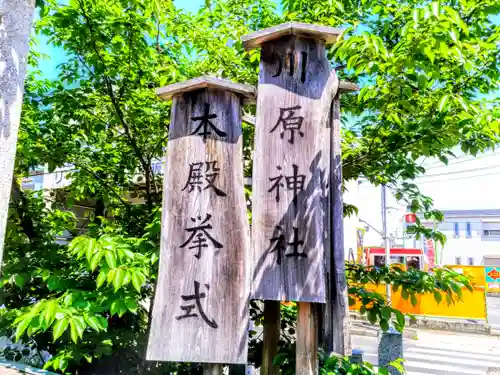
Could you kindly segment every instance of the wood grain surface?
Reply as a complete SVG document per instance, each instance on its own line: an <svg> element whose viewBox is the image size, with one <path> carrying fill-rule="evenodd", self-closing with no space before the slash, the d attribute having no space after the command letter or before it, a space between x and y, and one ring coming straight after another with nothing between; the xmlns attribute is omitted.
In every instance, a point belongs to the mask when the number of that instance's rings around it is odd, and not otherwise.
<svg viewBox="0 0 500 375"><path fill-rule="evenodd" d="M325 303L326 299L325 254L331 249L329 196L330 192L330 138L332 130L328 120L332 101L338 90L339 82L335 72L331 70L326 55L323 41L291 35L262 45L257 104L253 182L252 251L252 298L268 300L283 300ZM275 187L281 175L279 193ZM300 175L303 179L303 184L296 185Z"/></svg>
<svg viewBox="0 0 500 375"><path fill-rule="evenodd" d="M320 339L320 345L327 354L333 352L343 355L350 355L352 351L349 329L349 311L347 287L345 272L345 263L343 225L342 167L341 158L341 128L340 105L340 94L338 94L332 104L329 121L332 131L330 135L331 154L331 186L328 206L332 208L330 212L330 222L329 241L332 245L331 252L327 253L326 259L327 271L327 304L322 308Z"/></svg>
<svg viewBox="0 0 500 375"><path fill-rule="evenodd" d="M246 261L249 248L249 234L243 185L241 110L241 96L231 91L210 88L174 95L165 171L160 267L147 352L147 360L213 363L247 363L249 276Z"/></svg>

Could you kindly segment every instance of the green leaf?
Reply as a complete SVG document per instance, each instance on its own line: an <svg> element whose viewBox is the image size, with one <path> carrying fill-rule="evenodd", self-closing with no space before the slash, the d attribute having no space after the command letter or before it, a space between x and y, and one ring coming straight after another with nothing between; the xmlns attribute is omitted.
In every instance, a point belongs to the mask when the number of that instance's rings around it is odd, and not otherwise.
<svg viewBox="0 0 500 375"><path fill-rule="evenodd" d="M78 341L79 336L77 327L74 321L75 320L69 320L70 330L70 336L73 342L76 344Z"/></svg>
<svg viewBox="0 0 500 375"><path fill-rule="evenodd" d="M434 292L434 297L437 303L440 304L442 300L442 296L440 292L436 290Z"/></svg>
<svg viewBox="0 0 500 375"><path fill-rule="evenodd" d="M89 326L96 331L98 331L98 332L105 329L105 328L106 327L102 326L102 322L99 318L101 317L98 315L85 315L85 320L88 325Z"/></svg>
<svg viewBox="0 0 500 375"><path fill-rule="evenodd" d="M87 238L85 249L86 257L90 262L94 253L97 243L97 241L93 238Z"/></svg>
<svg viewBox="0 0 500 375"><path fill-rule="evenodd" d="M418 24L420 17L420 10L419 8L415 8L413 11L412 15L413 17L413 21L417 24Z"/></svg>
<svg viewBox="0 0 500 375"><path fill-rule="evenodd" d="M132 277L132 283L135 289L139 292L141 291L141 288L145 281L145 278L144 274L138 271L132 273L131 279Z"/></svg>
<svg viewBox="0 0 500 375"><path fill-rule="evenodd" d="M22 274L16 274L14 278L14 281L17 287L22 288L26 283L27 279L26 275Z"/></svg>
<svg viewBox="0 0 500 375"><path fill-rule="evenodd" d="M375 324L377 321L377 312L374 310L372 309L368 311L368 320L369 320L371 324Z"/></svg>
<svg viewBox="0 0 500 375"><path fill-rule="evenodd" d="M138 304L137 301L131 298L126 298L125 301L126 306L128 310L135 313L136 312L138 308Z"/></svg>
<svg viewBox="0 0 500 375"><path fill-rule="evenodd" d="M406 322L405 319L404 315L401 311L394 309L393 311L396 316L397 323L402 327L404 327Z"/></svg>
<svg viewBox="0 0 500 375"><path fill-rule="evenodd" d="M92 271L94 271L97 267L99 264L101 260L104 255L105 251L103 250L98 250L93 256L90 265Z"/></svg>
<svg viewBox="0 0 500 375"><path fill-rule="evenodd" d="M435 58L435 54L433 50L430 46L428 46L424 48L424 54L428 57L432 64L433 63L434 63Z"/></svg>
<svg viewBox="0 0 500 375"><path fill-rule="evenodd" d="M83 317L81 316L74 316L69 320L70 328L70 335L73 342L77 343L78 339L83 337L83 333L85 329L87 326Z"/></svg>
<svg viewBox="0 0 500 375"><path fill-rule="evenodd" d="M412 293L410 298L411 300L411 304L414 306L416 306L418 302L417 298L415 294L416 293Z"/></svg>
<svg viewBox="0 0 500 375"><path fill-rule="evenodd" d="M431 3L432 8L432 12L435 17L439 18L440 12L440 5L439 1L435 1Z"/></svg>
<svg viewBox="0 0 500 375"><path fill-rule="evenodd" d="M391 316L392 310L391 308L387 306L383 306L381 309L381 313L382 317L386 320L389 320Z"/></svg>
<svg viewBox="0 0 500 375"><path fill-rule="evenodd" d="M127 272L121 268L117 268L115 274L113 281L113 284L115 292L121 288L123 284L126 277L126 274Z"/></svg>
<svg viewBox="0 0 500 375"><path fill-rule="evenodd" d="M116 267L116 254L112 251L105 251L105 258L109 268L111 269L115 269Z"/></svg>
<svg viewBox="0 0 500 375"><path fill-rule="evenodd" d="M105 331L108 327L108 320L104 317L100 315L96 315L97 319L99 320L99 324L102 330Z"/></svg>
<svg viewBox="0 0 500 375"><path fill-rule="evenodd" d="M439 102L438 108L439 112L443 112L445 109L448 103L449 96L450 95L446 94L442 96Z"/></svg>
<svg viewBox="0 0 500 375"><path fill-rule="evenodd" d="M406 300L408 299L409 295L407 290L403 287L401 290L401 294L403 299Z"/></svg>
<svg viewBox="0 0 500 375"><path fill-rule="evenodd" d="M129 249L129 247L121 247L117 249L122 253L123 257L125 257L133 260L135 256L134 252Z"/></svg>
<svg viewBox="0 0 500 375"><path fill-rule="evenodd" d="M16 330L15 334L16 340L17 342L22 336L31 323L33 318L31 317L33 316L28 316L23 319L19 321L16 321Z"/></svg>
<svg viewBox="0 0 500 375"><path fill-rule="evenodd" d="M385 331L389 330L389 325L387 320L383 319L381 319L380 322L380 327L381 327L383 331Z"/></svg>
<svg viewBox="0 0 500 375"><path fill-rule="evenodd" d="M56 313L58 306L57 300L52 300L45 303L45 308L43 316L44 319L47 324L47 327L50 326L55 319L56 317Z"/></svg>
<svg viewBox="0 0 500 375"><path fill-rule="evenodd" d="M288 353L281 352L283 353L278 353L273 359L273 366L280 366L284 364L288 357Z"/></svg>
<svg viewBox="0 0 500 375"><path fill-rule="evenodd" d="M425 89L427 86L427 77L425 75L421 74L420 73L417 77L418 85L420 89Z"/></svg>
<svg viewBox="0 0 500 375"><path fill-rule="evenodd" d="M69 322L68 318L64 318L56 321L54 325L53 326L53 341L55 341L64 333L68 326Z"/></svg>
<svg viewBox="0 0 500 375"><path fill-rule="evenodd" d="M469 106L465 98L461 96L457 96L457 100L458 100L460 104L467 113L469 110Z"/></svg>
<svg viewBox="0 0 500 375"><path fill-rule="evenodd" d="M102 271L101 271L98 276L96 280L97 289L98 288L99 288L103 285L106 280L107 276L106 272Z"/></svg>
<svg viewBox="0 0 500 375"><path fill-rule="evenodd" d="M112 315L117 315L120 317L122 317L125 313L127 310L127 308L124 301L122 299L118 299L114 301L113 301L111 305L110 311Z"/></svg>

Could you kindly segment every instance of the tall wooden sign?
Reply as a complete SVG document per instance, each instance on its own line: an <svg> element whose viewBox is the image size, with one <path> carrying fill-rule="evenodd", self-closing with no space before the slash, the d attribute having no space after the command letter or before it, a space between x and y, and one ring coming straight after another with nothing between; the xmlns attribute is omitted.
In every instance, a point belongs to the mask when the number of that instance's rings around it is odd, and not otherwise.
<svg viewBox="0 0 500 375"><path fill-rule="evenodd" d="M296 23L287 23L243 37L244 46L248 49L262 47L258 90L253 181L252 250L252 298L268 300L284 300L325 303L327 298L325 257L330 254L332 221L328 201L330 197L330 170L333 135L329 118L333 99L339 88L339 82L326 57L325 42L333 42L341 32L337 29Z"/></svg>
<svg viewBox="0 0 500 375"><path fill-rule="evenodd" d="M173 99L173 103L165 170L160 267L147 352L147 360L213 363L247 363L249 276L245 260L249 249L248 226L243 185L241 107L242 99L255 97L254 87L214 78L203 77L159 89L157 93L163 99Z"/></svg>
<svg viewBox="0 0 500 375"><path fill-rule="evenodd" d="M15 159L17 138L24 92L24 80L26 71L31 24L34 12L35 0L0 0L0 265L2 260L3 248L9 201L12 184L12 177Z"/></svg>

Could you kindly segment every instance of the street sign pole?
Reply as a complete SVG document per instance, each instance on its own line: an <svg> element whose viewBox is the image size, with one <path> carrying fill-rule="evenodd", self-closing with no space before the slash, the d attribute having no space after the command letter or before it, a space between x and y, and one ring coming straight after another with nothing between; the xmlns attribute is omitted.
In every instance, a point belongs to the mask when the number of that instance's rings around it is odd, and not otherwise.
<svg viewBox="0 0 500 375"><path fill-rule="evenodd" d="M386 190L386 185L381 185L381 204L382 226L382 230L385 252L385 263L386 267L390 268L391 261L390 252L390 245L387 227L387 213ZM391 284L386 282L385 286L386 292L386 301L390 306L391 300Z"/></svg>

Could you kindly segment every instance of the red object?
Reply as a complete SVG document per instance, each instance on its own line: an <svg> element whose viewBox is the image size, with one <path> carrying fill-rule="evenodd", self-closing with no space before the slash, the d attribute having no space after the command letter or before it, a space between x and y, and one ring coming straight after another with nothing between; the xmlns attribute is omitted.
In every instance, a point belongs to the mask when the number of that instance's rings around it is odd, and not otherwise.
<svg viewBox="0 0 500 375"><path fill-rule="evenodd" d="M435 252L434 243L432 239L426 239L425 241L426 249L425 247L425 252L427 256L428 260L428 266L431 268L435 266Z"/></svg>
<svg viewBox="0 0 500 375"><path fill-rule="evenodd" d="M408 213L410 214L405 214L405 223L409 224L413 224L416 223L416 214L412 213Z"/></svg>
<svg viewBox="0 0 500 375"><path fill-rule="evenodd" d="M493 279L499 279L500 277L500 272L495 269L493 269L486 274Z"/></svg>
<svg viewBox="0 0 500 375"><path fill-rule="evenodd" d="M420 249L395 248L394 248L390 248L390 255L422 255L423 251ZM366 249L368 253L368 254L379 255L385 255L385 249L381 247L368 247Z"/></svg>

